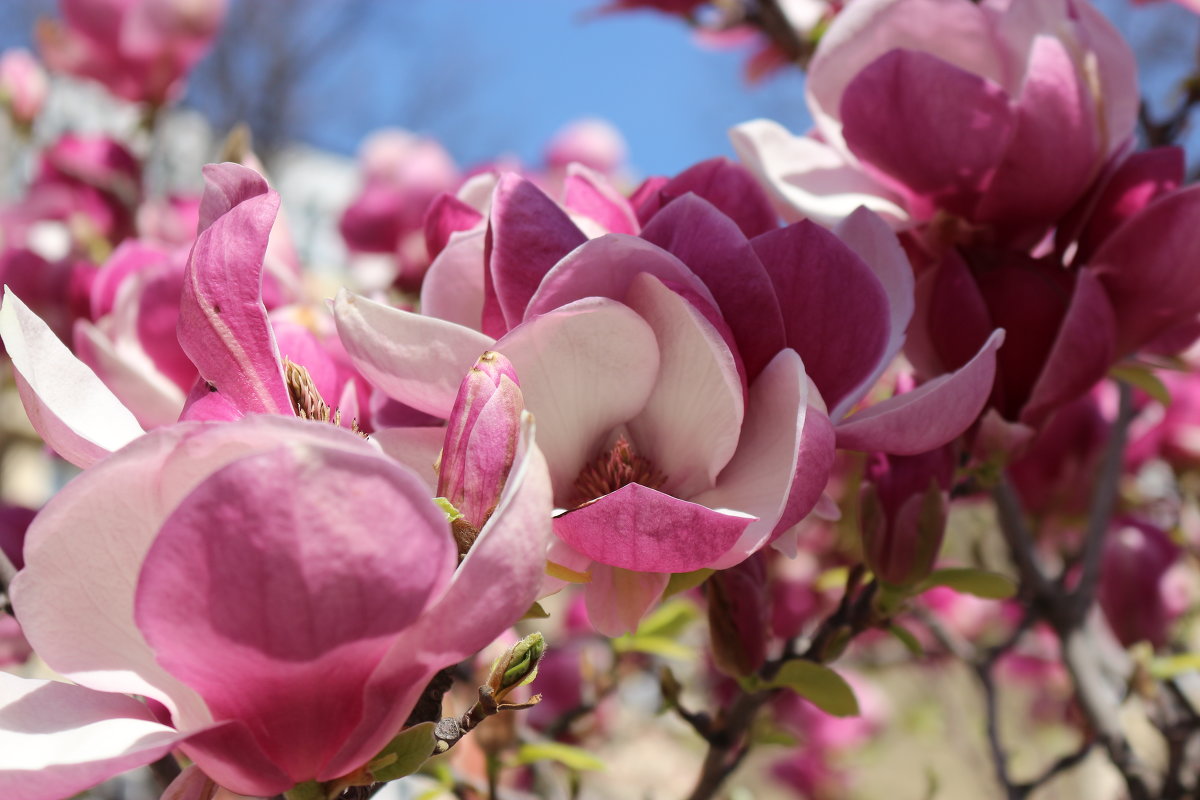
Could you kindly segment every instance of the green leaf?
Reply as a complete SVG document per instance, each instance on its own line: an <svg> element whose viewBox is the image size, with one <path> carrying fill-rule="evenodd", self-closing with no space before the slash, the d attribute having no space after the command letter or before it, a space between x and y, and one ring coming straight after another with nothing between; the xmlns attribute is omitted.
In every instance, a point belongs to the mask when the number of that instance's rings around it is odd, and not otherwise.
<svg viewBox="0 0 1200 800"><path fill-rule="evenodd" d="M840 717L855 716L859 711L857 700L851 687L841 676L829 667L810 661L797 659L785 662L777 674L762 685L769 688L781 687L791 689L831 715Z"/></svg>
<svg viewBox="0 0 1200 800"><path fill-rule="evenodd" d="M418 770L433 752L435 722L424 722L406 729L397 736L373 759L367 765L367 769L376 782L387 782L407 776Z"/></svg>
<svg viewBox="0 0 1200 800"><path fill-rule="evenodd" d="M821 573L816 579L813 585L817 592L824 592L845 587L849 573L849 568L842 566L829 568Z"/></svg>
<svg viewBox="0 0 1200 800"><path fill-rule="evenodd" d="M1171 402L1171 397L1168 389L1148 365L1132 362L1128 362L1112 367L1109 371L1110 377L1125 382L1142 391L1165 406L1169 406Z"/></svg>
<svg viewBox="0 0 1200 800"><path fill-rule="evenodd" d="M897 623L893 622L888 628L889 632L905 646L911 654L919 658L924 655L923 647L915 635L908 629Z"/></svg>
<svg viewBox="0 0 1200 800"><path fill-rule="evenodd" d="M613 648L619 653L638 652L661 657L679 660L693 660L696 656L695 651L671 638L636 634L622 636L612 641Z"/></svg>
<svg viewBox="0 0 1200 800"><path fill-rule="evenodd" d="M524 765L542 761L554 761L576 771L592 771L605 769L605 763L583 749L556 742L541 742L522 745L516 753L515 765Z"/></svg>
<svg viewBox="0 0 1200 800"><path fill-rule="evenodd" d="M919 586L921 592L939 586L943 586L958 592L969 594L986 599L1008 599L1016 594L1017 586L1009 577L1000 574L971 568L949 568L936 570Z"/></svg>
<svg viewBox="0 0 1200 800"><path fill-rule="evenodd" d="M666 598L698 586L708 579L716 570L706 568L690 572L672 574L662 597Z"/></svg>
<svg viewBox="0 0 1200 800"><path fill-rule="evenodd" d="M689 626L699 618L700 612L694 603L682 598L675 598L664 603L648 615L639 626L634 636L649 636L675 639Z"/></svg>
<svg viewBox="0 0 1200 800"><path fill-rule="evenodd" d="M286 800L325 800L326 796L326 792L322 785L314 781L309 781L295 786L283 794Z"/></svg>
<svg viewBox="0 0 1200 800"><path fill-rule="evenodd" d="M1200 671L1200 653L1184 653L1152 659L1149 664L1149 671L1152 677L1159 680L1167 680L1188 672Z"/></svg>

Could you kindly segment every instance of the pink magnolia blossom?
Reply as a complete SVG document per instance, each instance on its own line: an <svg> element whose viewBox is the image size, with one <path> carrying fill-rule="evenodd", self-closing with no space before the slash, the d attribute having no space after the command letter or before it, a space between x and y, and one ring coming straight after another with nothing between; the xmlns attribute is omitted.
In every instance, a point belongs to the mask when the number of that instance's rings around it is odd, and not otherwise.
<svg viewBox="0 0 1200 800"><path fill-rule="evenodd" d="M600 631L630 630L663 590L670 573L731 566L787 531L814 507L827 479L835 445L917 454L947 442L972 423L990 386L998 333L964 370L864 411L847 416L900 348L911 307L909 267L887 228L865 212L848 219L840 239L808 222L748 238L737 223L697 196L667 198L636 236L625 232L589 238L558 205L525 179L504 175L496 186L476 260L458 260L455 282L432 272L422 295L426 316L393 309L344 292L334 304L340 334L359 371L391 396L437 417L449 414L459 377L484 350L500 351L515 366L527 407L537 417L560 509L550 560L577 574L590 570L589 615ZM622 205L594 191L596 205L619 211ZM481 279L482 289L456 291Z"/></svg>
<svg viewBox="0 0 1200 800"><path fill-rule="evenodd" d="M132 322L123 324L137 354L122 358L120 339L108 341L82 326L81 351L112 383L111 389L57 339L54 333L11 291L0 309L0 334L13 362L17 384L31 422L44 440L64 458L84 468L145 433L137 415L156 425L166 421L179 397L166 391L157 399L147 394L149 383L179 379L175 391L191 382L181 410L184 419L230 419L254 413L338 415L348 428L360 413L358 381L338 345L281 316L274 325L261 297L262 274L279 200L255 171L231 163L206 167L207 187L200 214L202 227L182 273L182 291L172 295L179 273L168 263L156 272L161 250L133 246L103 272L93 299L99 313L132 299L118 287L141 276L161 291L144 315L135 307ZM313 365L304 383L316 382L318 397L309 394L304 410L297 407L289 390L275 329L299 362ZM132 396L135 412L119 398ZM161 366L152 363L154 352L162 356Z"/></svg>
<svg viewBox="0 0 1200 800"><path fill-rule="evenodd" d="M130 101L161 105L176 99L182 91L184 78L209 49L225 17L228 0L60 0L63 22L45 22L38 28L38 37L43 56L50 68L98 81L116 96Z"/></svg>
<svg viewBox="0 0 1200 800"><path fill-rule="evenodd" d="M5 51L0 57L0 101L8 110L14 121L27 129L41 112L49 89L48 80L44 70L32 54L21 47Z"/></svg>
<svg viewBox="0 0 1200 800"><path fill-rule="evenodd" d="M1172 567L1180 558L1181 550L1161 528L1138 519L1126 518L1115 523L1105 544L1098 595L1098 601L1112 630L1120 642L1127 647L1141 641L1147 641L1156 648L1165 644L1172 623L1186 610L1187 600L1181 603L1169 579Z"/></svg>
<svg viewBox="0 0 1200 800"><path fill-rule="evenodd" d="M790 220L805 216L830 224L864 204L903 227L948 215L1006 236L1036 239L1079 199L1105 163L1132 137L1139 99L1133 55L1116 30L1085 0L1021 0L966 3L955 0L865 0L847 5L825 33L810 66L806 95L817 127L808 137L794 137L773 121L758 120L736 127L732 134L738 153L771 191L782 214Z"/></svg>
<svg viewBox="0 0 1200 800"><path fill-rule="evenodd" d="M399 731L432 674L484 647L525 612L539 588L550 521L550 485L527 421L498 504L461 565L444 513L432 502L426 482L360 437L327 424L259 414L231 423L184 423L152 432L86 471L51 500L28 531L24 567L12 584L13 605L31 643L46 663L77 686L0 675L0 795L21 800L53 800L179 748L218 785L242 794L272 796L304 781L337 779L367 762Z"/></svg>

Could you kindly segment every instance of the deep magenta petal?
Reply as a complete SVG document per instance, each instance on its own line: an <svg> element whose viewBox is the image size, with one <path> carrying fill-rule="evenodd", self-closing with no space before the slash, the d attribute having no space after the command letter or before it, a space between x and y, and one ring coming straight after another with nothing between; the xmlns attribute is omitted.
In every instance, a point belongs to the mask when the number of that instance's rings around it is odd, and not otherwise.
<svg viewBox="0 0 1200 800"><path fill-rule="evenodd" d="M494 191L489 222L484 320L484 332L496 337L525 318L526 308L542 280L552 267L568 253L586 241L586 237L555 202L529 181L514 174L504 174L500 179ZM497 328L496 311L504 329Z"/></svg>
<svg viewBox="0 0 1200 800"><path fill-rule="evenodd" d="M207 187L201 210L201 229L187 263L178 324L179 342L202 376L244 413L293 414L279 358L262 299L263 262L279 205L279 195L269 190L264 179L254 171L233 163L205 167Z"/></svg>
<svg viewBox="0 0 1200 800"><path fill-rule="evenodd" d="M728 551L738 540L744 530L755 518L750 516L727 514L650 489L635 483L627 485L593 502L555 518L553 531L573 548L600 563L640 572L687 572L706 567Z"/></svg>
<svg viewBox="0 0 1200 800"><path fill-rule="evenodd" d="M753 245L774 284L784 316L788 346L799 352L808 376L814 381L827 405L835 406L875 371L887 352L891 325L889 303L881 282L860 257L830 232L806 220L753 239Z"/></svg>
<svg viewBox="0 0 1200 800"><path fill-rule="evenodd" d="M138 625L164 667L202 695L216 720L236 719L246 724L267 756L296 783L315 778L360 722L364 684L397 635L413 623L450 575L455 555L443 515L429 499L421 480L364 446L359 452L296 443L236 460L207 477L171 512L145 558L138 583L135 613Z"/></svg>
<svg viewBox="0 0 1200 800"><path fill-rule="evenodd" d="M927 53L898 49L883 55L863 70L849 83L841 100L840 111L846 143L858 158L917 194L960 214L969 215L979 194L987 185L1008 148L1015 121L1006 92L991 81L960 69Z"/></svg>
<svg viewBox="0 0 1200 800"><path fill-rule="evenodd" d="M673 202L653 217L642 233L642 237L678 257L702 280L711 292L724 319L731 329L746 370L748 380L752 382L766 365L785 344L783 317L771 279L746 237L733 221L708 202L696 195L689 194Z"/></svg>
<svg viewBox="0 0 1200 800"><path fill-rule="evenodd" d="M838 448L858 450L876 450L899 455L913 455L931 450L947 443L962 433L976 420L991 392L996 370L996 351L1004 341L1004 331L996 330L973 359L956 372L938 377L905 394L893 397L845 419L836 428Z"/></svg>

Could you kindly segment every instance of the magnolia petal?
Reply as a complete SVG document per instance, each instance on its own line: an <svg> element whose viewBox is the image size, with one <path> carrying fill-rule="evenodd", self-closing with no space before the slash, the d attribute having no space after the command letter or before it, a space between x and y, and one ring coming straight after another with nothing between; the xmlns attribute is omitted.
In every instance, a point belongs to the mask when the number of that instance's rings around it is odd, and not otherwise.
<svg viewBox="0 0 1200 800"><path fill-rule="evenodd" d="M663 491L685 498L712 487L719 472L725 467L737 447L744 413L742 387L735 360L723 338L689 302L649 274L642 274L633 279L626 302L652 327L657 340L660 356L659 377L642 411L627 424L638 455L647 458L666 478Z"/></svg>
<svg viewBox="0 0 1200 800"><path fill-rule="evenodd" d="M737 225L746 237L753 237L775 228L777 221L768 197L756 181L752 172L725 157L716 157L697 163L668 180L656 181L649 180L638 190L639 216L644 223L679 198L692 193L710 203Z"/></svg>
<svg viewBox="0 0 1200 800"><path fill-rule="evenodd" d="M1096 129L1096 112L1089 91L1064 43L1054 36L1038 35L1034 40L1024 83L1015 108L1015 126L1011 143L975 215L980 221L996 221L1008 228L1021 221L1035 226L1062 217L1085 191L1104 156Z"/></svg>
<svg viewBox="0 0 1200 800"><path fill-rule="evenodd" d="M151 428L172 423L179 418L185 399L183 391L163 374L141 353L138 358L131 353L120 352L94 324L84 318L75 322L74 333L75 351L80 359L104 378L105 383L126 408L130 409L141 425Z"/></svg>
<svg viewBox="0 0 1200 800"><path fill-rule="evenodd" d="M431 497L435 494L438 480L438 475L435 465L442 450L445 434L445 427L408 427L406 428L391 428L375 431L370 435L371 441L375 442L385 454L402 464L425 481Z"/></svg>
<svg viewBox="0 0 1200 800"><path fill-rule="evenodd" d="M420 308L422 314L478 330L481 322L484 300L485 229L452 234L447 245L433 261L421 284Z"/></svg>
<svg viewBox="0 0 1200 800"><path fill-rule="evenodd" d="M771 279L746 237L733 221L699 196L688 194L672 202L652 218L642 233L644 238L676 256L698 276L712 292L722 316L731 329L749 379L753 380L778 351L785 346L783 318Z"/></svg>
<svg viewBox="0 0 1200 800"><path fill-rule="evenodd" d="M980 191L987 185L1008 148L1014 126L1014 114L1003 88L973 73L966 72L928 53L906 50L891 50L860 71L847 86L839 105L845 141L855 155L915 193L961 214L969 214ZM938 86L936 93L913 88Z"/></svg>
<svg viewBox="0 0 1200 800"><path fill-rule="evenodd" d="M635 234L639 232L638 220L629 201L621 194L600 174L579 163L570 163L568 167L563 189L563 204L570 211L588 218L599 224L605 232Z"/></svg>
<svg viewBox="0 0 1200 800"><path fill-rule="evenodd" d="M554 533L574 549L600 563L641 572L687 572L709 566L729 550L755 517L720 512L632 482L594 501L554 518Z"/></svg>
<svg viewBox="0 0 1200 800"><path fill-rule="evenodd" d="M482 353L493 348L494 340L469 328L449 322L396 309L348 292L342 289L334 301L334 313L340 338L356 369L368 380L390 396L419 410L443 418L449 415L463 377Z"/></svg>
<svg viewBox="0 0 1200 800"><path fill-rule="evenodd" d="M275 341L262 300L263 259L279 206L279 196L268 189L265 180L251 169L232 164L205 166L206 196L201 205L201 229L188 260L180 305L178 326L179 342L202 376L245 413L258 412L289 415L293 414Z"/></svg>
<svg viewBox="0 0 1200 800"><path fill-rule="evenodd" d="M0 337L12 362L18 389L29 419L43 440L64 458L79 467L87 467L145 433L134 416L89 368L76 358L43 321L6 287L0 311Z"/></svg>
<svg viewBox="0 0 1200 800"><path fill-rule="evenodd" d="M526 320L586 297L604 297L622 301L634 277L641 273L648 273L669 284L677 285L695 294L714 307L718 306L711 292L697 276L675 256L641 238L620 234L609 234L588 241L565 257L548 272L524 311Z"/></svg>
<svg viewBox="0 0 1200 800"><path fill-rule="evenodd" d="M593 567L593 579L585 589L585 598L589 621L596 630L606 636L615 637L634 631L640 621L661 596L670 580L670 574L638 572L598 564Z"/></svg>
<svg viewBox="0 0 1200 800"><path fill-rule="evenodd" d="M1004 341L1004 331L997 328L972 360L954 373L940 376L907 393L893 397L845 419L836 426L837 447L856 450L876 450L892 454L915 455L944 445L962 433L975 421L991 393L996 367L996 351Z"/></svg>
<svg viewBox="0 0 1200 800"><path fill-rule="evenodd" d="M425 213L424 224L424 232L427 254L432 259L436 259L447 245L455 233L469 230L479 227L482 233L483 214L465 201L449 193L442 193L433 199Z"/></svg>
<svg viewBox="0 0 1200 800"><path fill-rule="evenodd" d="M419 479L362 443L357 452L307 443L282 442L270 450L240 458L215 471L187 495L166 520L143 562L136 593L135 620L164 668L201 694L217 719L237 719L247 725L267 756L296 783L314 779L355 729L362 714L363 685L398 634L414 622L451 574L456 556L443 513L433 504ZM259 787L253 791L270 794L291 786Z"/></svg>
<svg viewBox="0 0 1200 800"><path fill-rule="evenodd" d="M11 583L12 599L28 640L52 669L92 689L142 695L165 703L178 727L187 730L207 724L212 718L199 696L163 669L134 621L134 593L141 564L164 520L184 496L210 473L240 456L286 441L321 443L330 447L365 447L358 437L329 425L316 424L289 417L259 415L228 425L181 424L153 431L74 479L48 502L29 528L25 543L26 566Z"/></svg>
<svg viewBox="0 0 1200 800"><path fill-rule="evenodd" d="M490 245L485 278L484 331L499 336L503 331L516 325L526 316L526 308L543 278L560 259L587 239L565 212L530 181L512 173L502 175L494 191L488 226Z"/></svg>
<svg viewBox="0 0 1200 800"><path fill-rule="evenodd" d="M730 550L712 566L719 569L731 566L762 547L777 533L808 513L816 503L828 480L834 454L832 428L818 395L813 391L800 359L793 350L784 350L770 363L750 389L750 399L737 452L720 476L715 489L694 497L694 501L715 508L729 508L757 517Z"/></svg>
<svg viewBox="0 0 1200 800"><path fill-rule="evenodd" d="M1116 359L1115 346L1116 322L1110 301L1094 272L1086 269L1080 271L1068 309L1051 350L1028 400L1021 412L1020 422L1036 427L1051 413L1062 405L1082 395L1103 378Z"/></svg>
<svg viewBox="0 0 1200 800"><path fill-rule="evenodd" d="M903 198L895 191L861 170L833 147L806 136L795 136L772 120L759 119L743 123L730 129L729 135L739 158L768 190L777 211L788 223L808 218L827 226L834 225L858 208L865 207L877 213L894 227L902 227L910 221Z"/></svg>
<svg viewBox="0 0 1200 800"><path fill-rule="evenodd" d="M365 716L358 732L327 767L327 777L333 778L354 768L377 753L402 725L431 675L441 668L455 663L482 649L522 616L538 595L542 580L547 542L551 539L551 486L544 457L534 442L534 420L526 413L514 463L496 509L463 560L443 595L432 603L418 622L398 639L370 679L365 691Z"/></svg>
<svg viewBox="0 0 1200 800"><path fill-rule="evenodd" d="M835 406L878 372L887 354L890 327L888 298L879 280L858 255L828 231L806 220L756 238L753 244L773 282L783 308L787 309L785 320L788 346L798 351L808 375L819 388L824 400Z"/></svg>
<svg viewBox="0 0 1200 800"><path fill-rule="evenodd" d="M834 227L835 234L869 266L882 286L887 298L890 322L887 345L875 371L848 393L831 411L830 417L837 421L871 388L904 346L908 327L915 309L914 299L915 283L912 267L896 236L879 216L865 207L861 207Z"/></svg>
<svg viewBox="0 0 1200 800"><path fill-rule="evenodd" d="M653 329L632 309L606 298L580 300L521 324L491 348L508 357L518 375L527 410L537 419L540 446L550 467L556 498L564 507L574 499L574 483L582 468L607 442L610 431L635 416L645 406L658 378L660 356Z"/></svg>
<svg viewBox="0 0 1200 800"><path fill-rule="evenodd" d="M71 796L114 775L152 762L171 750L182 737L176 730L155 721L146 704L124 695L100 692L61 682L26 679L0 671L0 795L7 800L44 800Z"/></svg>
<svg viewBox="0 0 1200 800"><path fill-rule="evenodd" d="M1200 311L1200 283L1195 274L1200 261L1200 240L1193 234L1200 224L1200 187L1192 186L1157 199L1123 224L1103 242L1092 257L1090 266L1096 270L1113 304L1118 326L1117 356L1125 356L1176 325L1194 318Z"/></svg>

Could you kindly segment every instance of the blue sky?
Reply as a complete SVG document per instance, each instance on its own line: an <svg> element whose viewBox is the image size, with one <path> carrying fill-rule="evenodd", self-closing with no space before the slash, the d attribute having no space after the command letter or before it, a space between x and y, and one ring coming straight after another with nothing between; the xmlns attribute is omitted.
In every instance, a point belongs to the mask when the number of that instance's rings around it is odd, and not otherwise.
<svg viewBox="0 0 1200 800"><path fill-rule="evenodd" d="M643 174L674 173L701 159L732 152L725 133L729 126L761 115L776 119L797 132L811 124L803 99L803 75L792 69L758 87L747 86L741 75L745 51L718 52L699 48L682 22L650 12L589 16L604 0L366 0L343 46L321 59L305 83L306 113L296 129L297 138L350 155L368 132L383 126L406 127L436 136L466 166L509 152L528 162L537 162L543 144L561 125L580 116L600 116L615 123L629 141L632 163ZM1193 64L1200 19L1171 3L1134 8L1128 0L1099 0L1098 4L1133 43L1142 61L1142 84L1160 108L1171 97L1184 71ZM53 7L53 0L0 0L11 4L0 11L0 46L28 42L27 27L13 17L21 3ZM324 17L314 23L321 26L347 5L348 0L310 0Z"/></svg>

